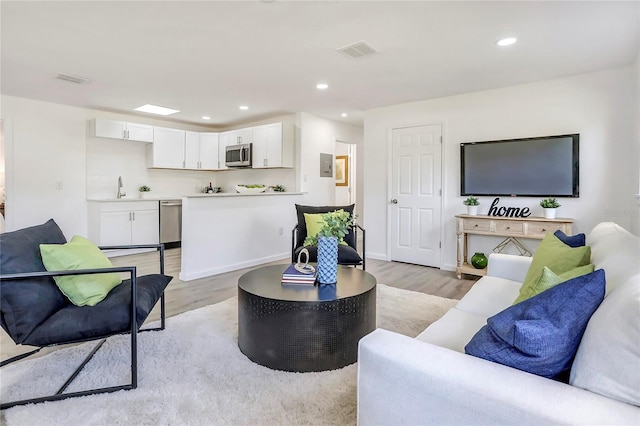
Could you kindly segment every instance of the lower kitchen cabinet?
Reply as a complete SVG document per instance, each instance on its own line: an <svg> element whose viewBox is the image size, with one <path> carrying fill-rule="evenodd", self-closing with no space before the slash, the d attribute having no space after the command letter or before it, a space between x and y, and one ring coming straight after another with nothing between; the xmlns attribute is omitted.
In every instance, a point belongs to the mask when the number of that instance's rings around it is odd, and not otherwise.
<svg viewBox="0 0 640 426"><path fill-rule="evenodd" d="M159 206L158 201L123 201L113 202L89 201L89 238L99 246L141 244L157 244L159 240Z"/></svg>

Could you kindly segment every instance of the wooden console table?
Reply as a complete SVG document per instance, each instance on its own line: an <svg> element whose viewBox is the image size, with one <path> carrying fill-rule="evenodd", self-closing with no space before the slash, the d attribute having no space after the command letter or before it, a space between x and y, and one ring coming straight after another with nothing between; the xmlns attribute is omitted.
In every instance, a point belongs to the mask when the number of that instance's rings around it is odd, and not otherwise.
<svg viewBox="0 0 640 426"><path fill-rule="evenodd" d="M515 239L519 238L534 239L543 239L547 233L560 230L568 235L572 234L573 219L567 218L546 219L541 217L529 217L525 218L472 215L461 214L455 216L457 220L456 230L457 238L457 265L456 270L457 278L460 279L463 273L480 276L486 275L486 269L476 269L468 263L468 234L510 237Z"/></svg>

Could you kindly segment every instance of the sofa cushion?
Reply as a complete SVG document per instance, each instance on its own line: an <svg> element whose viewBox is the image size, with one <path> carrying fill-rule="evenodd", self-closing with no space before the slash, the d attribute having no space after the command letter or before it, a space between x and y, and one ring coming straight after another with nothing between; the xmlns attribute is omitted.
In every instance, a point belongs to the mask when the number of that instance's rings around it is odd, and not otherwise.
<svg viewBox="0 0 640 426"><path fill-rule="evenodd" d="M322 213L314 214L304 213L305 220L305 224L307 229L307 236L304 242L304 246L317 246L317 237L325 223L324 219L326 215L333 215L337 213L344 213L344 210L336 210L338 211L327 213ZM346 243L343 236L337 241L341 245L346 245Z"/></svg>
<svg viewBox="0 0 640 426"><path fill-rule="evenodd" d="M479 279L459 302L456 306L457 309L475 314L485 318L492 316L510 306L518 295L521 283L519 282L497 277L486 276Z"/></svg>
<svg viewBox="0 0 640 426"><path fill-rule="evenodd" d="M16 343L20 344L35 328L53 313L69 303L62 294L51 277L43 277L0 281L0 289L2 326ZM0 234L0 270L2 274L8 274L32 272L46 272L40 253L40 244L62 244L67 243L64 235L54 220L51 219L44 224L10 232Z"/></svg>
<svg viewBox="0 0 640 426"><path fill-rule="evenodd" d="M43 262L48 271L75 270L101 268L109 268L113 266L111 262L97 246L87 239L80 236L73 236L70 242L63 244L41 244L40 248ZM104 299L110 290L122 282L119 273L108 273L104 274L76 275L54 277L55 282L65 296L74 304L78 306L93 306Z"/></svg>
<svg viewBox="0 0 640 426"><path fill-rule="evenodd" d="M516 300L512 304L516 304L545 291L561 283L573 278L590 273L594 271L594 264L583 265L558 275L554 273L551 269L545 266L539 279L531 286L527 286L523 285Z"/></svg>
<svg viewBox="0 0 640 426"><path fill-rule="evenodd" d="M592 273L569 280L523 302L510 307L487 320L487 325L476 334L465 348L465 353L548 378L555 378L569 369L590 317L603 300L605 291L605 273L602 269Z"/></svg>
<svg viewBox="0 0 640 426"><path fill-rule="evenodd" d="M602 222L595 226L591 232L587 235L587 242L591 247L591 263L594 263L596 269L605 269L607 276L607 294L620 285L628 281L630 277L637 275L640 271L640 262L638 262L640 250L640 238L632 234L613 222Z"/></svg>
<svg viewBox="0 0 640 426"><path fill-rule="evenodd" d="M313 206L301 205L295 204L296 209L298 229L296 244L296 248L302 246L307 235L307 231L305 222L304 213L309 213L313 214L333 212L341 209L353 215L355 205L353 204L345 206ZM351 229L344 238L344 241L350 246L355 248L356 246L355 235Z"/></svg>
<svg viewBox="0 0 640 426"><path fill-rule="evenodd" d="M586 237L584 233L581 233L571 236L566 235L563 231L558 230L553 233L559 239L565 244L569 246L574 248L581 247L586 245Z"/></svg>
<svg viewBox="0 0 640 426"><path fill-rule="evenodd" d="M486 317L460 310L456 308L453 308L448 311L438 320L433 323L422 332L416 339L459 352L464 353L464 347L470 340L482 327L486 325L487 319Z"/></svg>
<svg viewBox="0 0 640 426"><path fill-rule="evenodd" d="M534 286L539 279L545 266L552 270L555 274L561 274L577 267L589 264L591 252L589 246L573 248L568 246L551 233L547 233L538 247L534 254L533 259L522 286L523 289Z"/></svg>
<svg viewBox="0 0 640 426"><path fill-rule="evenodd" d="M608 295L590 319L579 347L571 370L570 384L633 405L640 406L640 274L633 277Z"/></svg>

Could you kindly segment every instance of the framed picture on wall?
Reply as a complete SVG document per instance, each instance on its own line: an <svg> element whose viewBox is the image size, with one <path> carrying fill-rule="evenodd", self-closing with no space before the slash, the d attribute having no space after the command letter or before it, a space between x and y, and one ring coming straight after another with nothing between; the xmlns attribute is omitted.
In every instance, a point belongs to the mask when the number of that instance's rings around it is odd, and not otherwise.
<svg viewBox="0 0 640 426"><path fill-rule="evenodd" d="M348 156L336 156L335 165L335 172L336 186L348 186Z"/></svg>

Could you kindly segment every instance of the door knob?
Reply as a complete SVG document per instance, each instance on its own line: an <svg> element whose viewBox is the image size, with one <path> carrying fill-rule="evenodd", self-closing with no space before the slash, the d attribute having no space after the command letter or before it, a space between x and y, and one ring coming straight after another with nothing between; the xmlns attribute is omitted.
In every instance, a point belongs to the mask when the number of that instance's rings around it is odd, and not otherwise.
<svg viewBox="0 0 640 426"><path fill-rule="evenodd" d="M397 204L398 203L397 199L392 199L391 202L393 204Z"/></svg>

